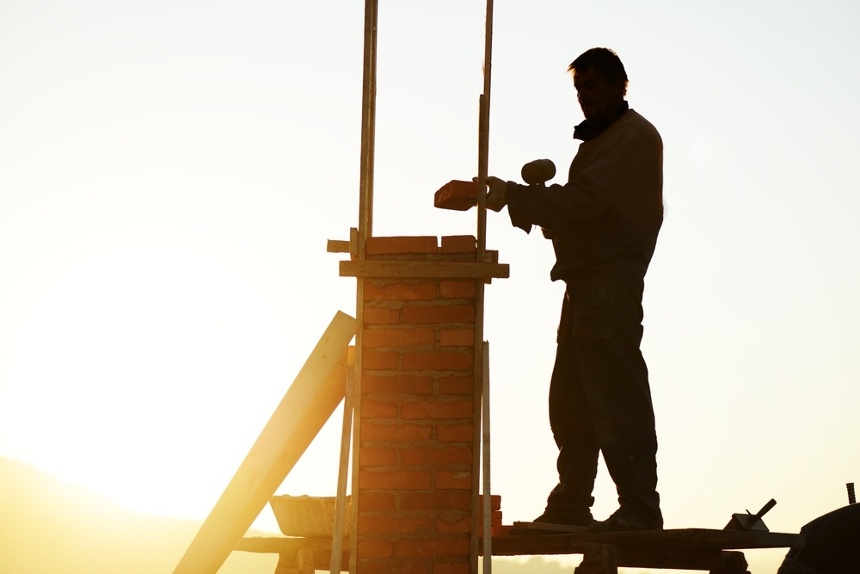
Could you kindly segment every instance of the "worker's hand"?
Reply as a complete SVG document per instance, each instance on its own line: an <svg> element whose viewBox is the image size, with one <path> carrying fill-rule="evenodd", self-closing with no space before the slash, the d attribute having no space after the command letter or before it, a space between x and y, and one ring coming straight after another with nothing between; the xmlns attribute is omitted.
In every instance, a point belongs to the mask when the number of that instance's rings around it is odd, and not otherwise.
<svg viewBox="0 0 860 574"><path fill-rule="evenodd" d="M485 179L488 187L488 192L485 199L485 204L488 209L498 212L507 204L507 182L499 178L490 176Z"/></svg>

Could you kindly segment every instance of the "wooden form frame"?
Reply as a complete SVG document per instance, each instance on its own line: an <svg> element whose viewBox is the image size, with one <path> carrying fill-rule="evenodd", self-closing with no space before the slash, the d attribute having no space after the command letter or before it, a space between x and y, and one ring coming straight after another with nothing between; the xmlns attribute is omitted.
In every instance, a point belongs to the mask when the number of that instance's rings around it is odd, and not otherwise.
<svg viewBox="0 0 860 574"><path fill-rule="evenodd" d="M340 275L370 278L376 277L383 278L466 278L470 279L503 278L509 277L509 265L489 262L480 263L476 262L421 262L373 261L366 260L362 261L340 261Z"/></svg>
<svg viewBox="0 0 860 574"><path fill-rule="evenodd" d="M351 251L355 261L341 262L341 275L356 277L356 313L359 323L363 320L364 281L366 277L384 276L382 267L365 261L366 238L372 237L376 102L378 0L365 0L362 108L359 194L359 228L349 244L357 243L357 248ZM449 269L447 277L476 278L476 296L475 349L481 349L483 344L484 284L489 277L508 277L509 272L506 265L485 263L486 233L486 207L484 194L477 193L477 246L475 262L471 268ZM494 0L486 0L484 39L483 90L479 98L478 151L477 186L484 190L488 173L489 122ZM475 352L476 391L473 418L475 430L474 445L482 444L480 397L489 391L482 375L482 353ZM479 536L477 523L479 500L473 496L470 553L471 572L476 574ZM355 398L361 395L362 334L359 330L356 339L355 374L351 391ZM476 452L473 462L473 492L478 493L481 451L475 448ZM353 401L353 433L357 436L360 429L360 401ZM350 573L356 570L356 540L350 540ZM354 504L351 509L350 524L356 533L358 504ZM352 464L355 470L359 465L359 450L353 443ZM426 277L427 270L414 269L412 277ZM353 472L352 491L357 492L357 472ZM340 502L337 506L338 516L344 511ZM485 563L484 572L489 574L491 568ZM433 276L437 277L440 270L437 265ZM483 442L489 444L489 432ZM491 495L489 491L484 493L488 500Z"/></svg>

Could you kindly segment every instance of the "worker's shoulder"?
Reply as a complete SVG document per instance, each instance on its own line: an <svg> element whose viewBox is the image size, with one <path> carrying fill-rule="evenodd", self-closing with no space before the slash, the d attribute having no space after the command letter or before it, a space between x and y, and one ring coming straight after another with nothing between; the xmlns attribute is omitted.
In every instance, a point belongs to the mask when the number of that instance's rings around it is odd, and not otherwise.
<svg viewBox="0 0 860 574"><path fill-rule="evenodd" d="M662 139L656 127L647 119L633 109L629 109L616 123L616 128L618 132L654 140L656 142L662 143Z"/></svg>
<svg viewBox="0 0 860 574"><path fill-rule="evenodd" d="M622 115L619 122L619 127L626 127L629 129L637 129L647 131L659 136L659 133L656 127L647 119L635 110L631 108L628 112Z"/></svg>

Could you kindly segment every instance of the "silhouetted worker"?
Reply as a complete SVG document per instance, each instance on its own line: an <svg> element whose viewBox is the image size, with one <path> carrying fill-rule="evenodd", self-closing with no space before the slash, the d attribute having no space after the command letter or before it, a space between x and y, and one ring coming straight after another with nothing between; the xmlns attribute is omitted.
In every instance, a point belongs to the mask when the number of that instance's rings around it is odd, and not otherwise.
<svg viewBox="0 0 860 574"><path fill-rule="evenodd" d="M640 351L644 277L652 257L662 221L662 139L652 124L630 108L625 100L628 79L622 62L612 50L596 47L585 52L570 64L574 85L585 120L575 127L574 138L583 140L570 166L566 185L526 186L489 176L486 207L499 212L506 205L512 224L529 232L534 224L542 227L554 246L556 261L550 279L565 281L566 291L558 333L557 352L549 390L549 421L559 452L557 463L559 483L549 494L545 511L536 522L586 526L593 530L633 530L662 528L663 522L657 490L655 423L647 367ZM594 501L592 494L600 451L617 488L620 507L604 522L594 522L590 509Z"/></svg>

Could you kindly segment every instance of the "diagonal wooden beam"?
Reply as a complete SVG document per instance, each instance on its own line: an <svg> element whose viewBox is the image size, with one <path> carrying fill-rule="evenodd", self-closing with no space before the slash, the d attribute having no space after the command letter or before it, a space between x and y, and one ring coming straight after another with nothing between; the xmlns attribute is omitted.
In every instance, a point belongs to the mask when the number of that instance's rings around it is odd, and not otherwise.
<svg viewBox="0 0 860 574"><path fill-rule="evenodd" d="M233 550L344 397L347 372L350 356L348 345L359 327L356 319L339 311L333 319L213 509L174 570L174 574L215 574Z"/></svg>

